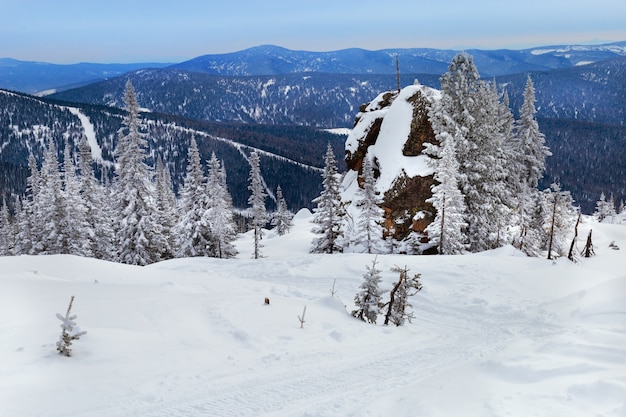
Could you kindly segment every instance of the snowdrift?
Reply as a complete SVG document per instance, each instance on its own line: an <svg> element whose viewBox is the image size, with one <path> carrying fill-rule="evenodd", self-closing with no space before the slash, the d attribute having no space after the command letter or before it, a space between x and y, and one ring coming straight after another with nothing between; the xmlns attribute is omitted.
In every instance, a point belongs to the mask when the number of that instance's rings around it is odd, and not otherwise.
<svg viewBox="0 0 626 417"><path fill-rule="evenodd" d="M387 291L397 277L389 270L396 264L422 274L423 290L412 299L416 318L402 328L367 324L350 317L354 296L372 256L360 254L308 255L311 238L308 212L300 212L293 231L282 238L269 232L263 240L263 259L252 260L252 238L245 234L238 243L239 259L226 260L200 258L171 260L142 268L68 256L0 258L0 415L13 417L232 416L594 416L626 416L626 226L586 223L580 228L594 228L595 257L574 262L523 257L510 247L475 255L455 256L377 256ZM64 313L73 294L76 323L88 333L73 344L73 357L60 356L54 348L61 331L55 313ZM305 326L297 320L306 305ZM623 250L608 248L614 240Z"/></svg>

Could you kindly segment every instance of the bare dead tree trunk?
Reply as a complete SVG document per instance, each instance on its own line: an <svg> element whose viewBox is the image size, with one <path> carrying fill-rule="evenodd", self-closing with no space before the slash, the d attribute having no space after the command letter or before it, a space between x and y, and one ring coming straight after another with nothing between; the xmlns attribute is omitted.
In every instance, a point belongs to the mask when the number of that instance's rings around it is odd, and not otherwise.
<svg viewBox="0 0 626 417"><path fill-rule="evenodd" d="M581 218L581 214L580 209L577 220L577 221L575 225L575 233L571 243L568 255L568 259L571 261L574 261L573 251L578 235L578 228Z"/></svg>
<svg viewBox="0 0 626 417"><path fill-rule="evenodd" d="M558 196L558 192L554 192L554 200L552 217L550 231L548 249L548 254L547 259L551 260L552 258L552 249L553 245L554 233L556 214L557 202Z"/></svg>
<svg viewBox="0 0 626 417"><path fill-rule="evenodd" d="M592 238L592 230L590 230L587 239L585 247L583 251L584 256L587 258L591 257L591 256L596 254L593 249Z"/></svg>
<svg viewBox="0 0 626 417"><path fill-rule="evenodd" d="M440 236L439 249L439 255L443 255L444 230L445 222L445 192L442 197L441 218Z"/></svg>
<svg viewBox="0 0 626 417"><path fill-rule="evenodd" d="M393 288L390 293L390 299L388 303L388 308L385 317L384 325L388 325L390 320L395 300L395 295L402 283L405 278L406 274L406 272L404 273L400 273L400 276L398 281Z"/></svg>
<svg viewBox="0 0 626 417"><path fill-rule="evenodd" d="M306 306L305 304L303 311L302 316L298 315L298 320L299 320L301 325L300 328L304 328L303 327L305 320Z"/></svg>

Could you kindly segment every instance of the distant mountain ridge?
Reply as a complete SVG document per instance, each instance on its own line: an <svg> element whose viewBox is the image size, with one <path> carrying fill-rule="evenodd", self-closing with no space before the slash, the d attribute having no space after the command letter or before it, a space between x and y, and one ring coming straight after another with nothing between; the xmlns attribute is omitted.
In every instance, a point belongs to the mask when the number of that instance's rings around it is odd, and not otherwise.
<svg viewBox="0 0 626 417"><path fill-rule="evenodd" d="M83 63L63 65L40 62L23 61L7 58L0 58L0 88L32 94L52 89L64 89L80 86L99 81L106 78L118 76L128 72L143 68L161 68L171 64L155 63L107 64Z"/></svg>
<svg viewBox="0 0 626 417"><path fill-rule="evenodd" d="M281 75L312 72L336 74L396 74L396 57L397 55L401 73L441 75L446 71L450 60L460 51L428 48L401 48L377 50L369 50L354 48L325 52L292 50L273 45L263 45L231 53L202 55L187 61L173 64L155 63L109 64L82 63L69 65L61 65L38 62L20 61L8 58L0 58L0 88L24 92L31 94L51 90L63 90L88 84L140 69L168 67L189 72L196 72L214 75L231 76ZM521 73L561 69L594 63L626 55L626 41L599 45L568 45L544 46L520 50L491 50L473 49L465 51L471 54L482 76L491 77Z"/></svg>
<svg viewBox="0 0 626 417"><path fill-rule="evenodd" d="M180 70L226 76L275 75L308 72L315 72L345 74L396 74L396 57L397 55L401 72L406 73L441 75L446 71L450 61L459 51L428 48L398 48L373 51L355 48L326 52L316 52L292 50L272 45L263 45L232 53L205 55L171 66ZM577 45L545 46L520 50L489 50L473 49L465 51L474 56L474 61L483 77L489 77L535 71L547 71L566 68L593 63L621 56L626 56L626 41L601 45Z"/></svg>

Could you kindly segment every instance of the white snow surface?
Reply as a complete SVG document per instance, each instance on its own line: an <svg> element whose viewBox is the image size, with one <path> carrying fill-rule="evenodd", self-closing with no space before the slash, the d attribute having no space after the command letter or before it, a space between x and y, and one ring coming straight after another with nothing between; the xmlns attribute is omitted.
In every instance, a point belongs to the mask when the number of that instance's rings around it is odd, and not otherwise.
<svg viewBox="0 0 626 417"><path fill-rule="evenodd" d="M252 237L248 233L238 240L239 258L228 260L201 258L171 260L142 268L71 256L0 257L0 415L9 417L236 416L521 416L615 417L626 416L626 226L622 224L598 224L589 219L579 227L580 237L592 228L596 256L573 263L566 259L550 260L524 257L511 246L479 254L456 256L421 256L377 255L386 291L397 277L390 270L395 264L421 274L424 289L412 299L416 319L401 328L367 324L350 316L354 297L374 256L363 254L310 255L311 215L305 209L296 215L294 229L283 237L268 232L262 242L265 259L252 260ZM60 356L54 349L61 331L55 313L64 314L73 294L75 321L87 334L73 343L73 357ZM297 320L306 305L304 328ZM622 249L609 249L611 241Z"/></svg>

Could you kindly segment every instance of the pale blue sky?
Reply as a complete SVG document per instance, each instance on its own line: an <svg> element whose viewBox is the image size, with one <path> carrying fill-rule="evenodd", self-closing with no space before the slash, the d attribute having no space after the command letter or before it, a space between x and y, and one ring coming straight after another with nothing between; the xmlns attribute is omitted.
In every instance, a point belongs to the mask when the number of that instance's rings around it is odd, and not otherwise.
<svg viewBox="0 0 626 417"><path fill-rule="evenodd" d="M482 1L454 0L361 0L276 0L257 1L247 0L109 0L96 2L92 0L0 0L0 56L24 60L60 63L93 62L180 62L203 54L232 52L263 44L273 44L292 49L326 51L355 47L373 50L400 47L425 47L459 49L479 48L490 49L503 48L516 49L544 45L614 41L626 40L626 1L622 0L486 0Z"/></svg>

